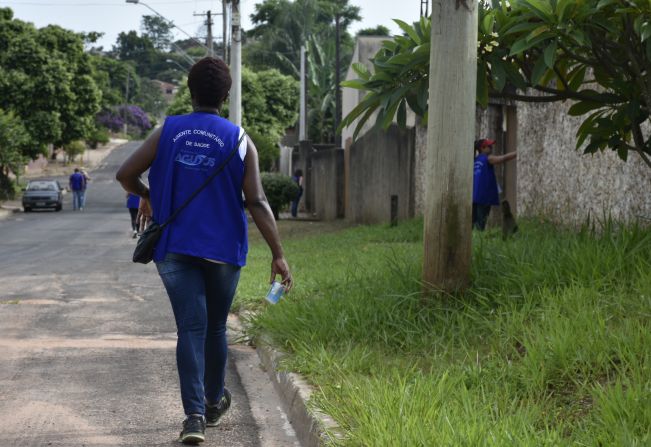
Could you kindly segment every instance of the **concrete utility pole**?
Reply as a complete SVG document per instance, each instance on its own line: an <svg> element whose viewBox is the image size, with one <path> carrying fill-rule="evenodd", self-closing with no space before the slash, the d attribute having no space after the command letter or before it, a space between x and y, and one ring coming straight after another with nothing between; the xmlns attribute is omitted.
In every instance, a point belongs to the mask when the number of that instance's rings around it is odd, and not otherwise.
<svg viewBox="0 0 651 447"><path fill-rule="evenodd" d="M335 144L338 149L342 146L342 136L337 130L341 121L342 109L341 99L340 74L341 69L340 64L340 20L341 18L339 12L335 16L335 23L336 41L335 50L336 54L335 69L335 117L334 121L335 133Z"/></svg>
<svg viewBox="0 0 651 447"><path fill-rule="evenodd" d="M129 99L129 91L130 77L130 73L131 72L127 71L127 75L125 89L125 99L124 116L123 131L125 135L125 137L128 133L128 126L127 122L128 114L127 110Z"/></svg>
<svg viewBox="0 0 651 447"><path fill-rule="evenodd" d="M299 141L303 141L307 140L306 111L306 51L305 46L301 46L300 53L300 95L299 118Z"/></svg>
<svg viewBox="0 0 651 447"><path fill-rule="evenodd" d="M424 217L424 246L423 279L425 286L451 291L466 286L469 280L471 256L471 205L473 174L473 142L475 127L477 41L478 9L477 0L434 0L432 7L432 20L429 89L429 105L426 168L426 195Z"/></svg>
<svg viewBox="0 0 651 447"><path fill-rule="evenodd" d="M227 50L228 46L227 37L227 6L228 0L222 0L222 31L223 53L223 59L225 63L229 63Z"/></svg>
<svg viewBox="0 0 651 447"><path fill-rule="evenodd" d="M230 94L229 115L229 120L240 127L242 119L241 100L241 38L240 15L240 0L231 0L231 18L232 34L231 61L231 69L232 85Z"/></svg>

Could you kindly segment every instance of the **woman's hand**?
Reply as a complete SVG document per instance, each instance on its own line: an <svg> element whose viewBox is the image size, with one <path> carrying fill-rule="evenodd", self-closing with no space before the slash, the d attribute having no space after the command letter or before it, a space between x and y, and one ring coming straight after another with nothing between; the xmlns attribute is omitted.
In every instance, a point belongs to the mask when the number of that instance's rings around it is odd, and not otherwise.
<svg viewBox="0 0 651 447"><path fill-rule="evenodd" d="M142 233L148 227L152 220L152 211L150 202L149 198L143 198L141 197L137 216L136 221L139 229L139 233Z"/></svg>
<svg viewBox="0 0 651 447"><path fill-rule="evenodd" d="M271 266L271 275L270 284L274 281L277 275L281 275L281 283L285 288L286 292L289 292L293 286L293 279L288 265L284 257L273 259Z"/></svg>

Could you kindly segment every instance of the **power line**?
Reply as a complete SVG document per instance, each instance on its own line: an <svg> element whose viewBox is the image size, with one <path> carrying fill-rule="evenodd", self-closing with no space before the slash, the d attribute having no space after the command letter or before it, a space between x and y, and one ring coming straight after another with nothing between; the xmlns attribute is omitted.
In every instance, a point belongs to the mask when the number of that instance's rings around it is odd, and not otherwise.
<svg viewBox="0 0 651 447"><path fill-rule="evenodd" d="M30 6L53 6L53 7L70 6L120 6L124 4L123 2L109 3L110 2L96 3L63 3L41 2L8 1L2 2L9 5L23 6L21 5ZM198 1L203 2L212 1L210 0L186 0L182 1L156 2L151 2L152 4L157 5L167 5L184 4L195 3Z"/></svg>

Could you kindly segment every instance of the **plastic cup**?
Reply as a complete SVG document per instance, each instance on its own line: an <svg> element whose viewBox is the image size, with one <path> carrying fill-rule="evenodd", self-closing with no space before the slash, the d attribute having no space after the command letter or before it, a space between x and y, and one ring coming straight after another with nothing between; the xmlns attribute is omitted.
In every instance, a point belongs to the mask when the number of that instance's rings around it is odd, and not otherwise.
<svg viewBox="0 0 651 447"><path fill-rule="evenodd" d="M266 300L273 304L275 304L280 300L284 293L285 288L280 282L274 281L271 286L266 296Z"/></svg>

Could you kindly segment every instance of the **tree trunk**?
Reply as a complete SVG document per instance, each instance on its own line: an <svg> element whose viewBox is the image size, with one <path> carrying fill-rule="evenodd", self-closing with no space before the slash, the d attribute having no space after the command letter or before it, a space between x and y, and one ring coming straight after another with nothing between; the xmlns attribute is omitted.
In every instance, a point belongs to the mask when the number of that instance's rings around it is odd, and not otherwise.
<svg viewBox="0 0 651 447"><path fill-rule="evenodd" d="M429 88L429 102L424 219L424 253L423 280L426 293L434 289L450 291L465 287L469 283L471 252L471 203L473 175L473 145L475 126L478 0L434 0L432 8L432 22Z"/></svg>

